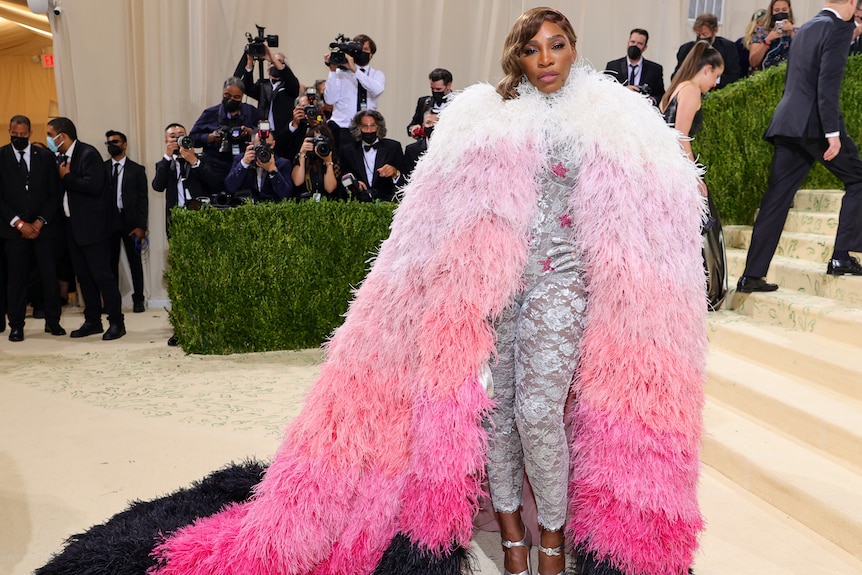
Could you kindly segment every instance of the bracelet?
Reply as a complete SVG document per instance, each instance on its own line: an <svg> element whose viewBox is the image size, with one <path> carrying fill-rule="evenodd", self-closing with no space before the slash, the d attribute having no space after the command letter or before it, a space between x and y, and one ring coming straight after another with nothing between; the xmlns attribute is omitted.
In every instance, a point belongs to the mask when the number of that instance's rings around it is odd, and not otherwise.
<svg viewBox="0 0 862 575"><path fill-rule="evenodd" d="M328 162L323 162L323 165L326 166L330 166L334 165L334 162L330 162L332 161Z"/></svg>
<svg viewBox="0 0 862 575"><path fill-rule="evenodd" d="M298 158L302 159L306 159L306 154L298 154Z"/></svg>

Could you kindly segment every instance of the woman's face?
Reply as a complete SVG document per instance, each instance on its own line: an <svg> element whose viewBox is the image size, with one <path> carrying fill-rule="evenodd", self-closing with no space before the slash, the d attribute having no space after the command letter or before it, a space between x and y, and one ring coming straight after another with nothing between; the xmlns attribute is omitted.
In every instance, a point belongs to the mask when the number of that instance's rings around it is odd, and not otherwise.
<svg viewBox="0 0 862 575"><path fill-rule="evenodd" d="M783 0L779 0L774 3L772 9L772 14L789 13L790 9L789 3Z"/></svg>
<svg viewBox="0 0 862 575"><path fill-rule="evenodd" d="M705 82L701 83L701 89L702 93L707 93L717 85L717 81L724 71L724 67L722 66L717 67L705 66L702 71L705 75Z"/></svg>
<svg viewBox="0 0 862 575"><path fill-rule="evenodd" d="M576 57L575 47L571 44L561 27L552 22L545 21L537 33L522 47L519 58L522 70L530 83L546 94L555 92L565 84Z"/></svg>

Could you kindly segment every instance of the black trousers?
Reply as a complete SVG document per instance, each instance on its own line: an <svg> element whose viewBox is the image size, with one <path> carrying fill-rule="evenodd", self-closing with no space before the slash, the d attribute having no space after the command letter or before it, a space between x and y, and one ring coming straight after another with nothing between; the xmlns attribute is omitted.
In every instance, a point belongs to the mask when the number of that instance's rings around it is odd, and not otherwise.
<svg viewBox="0 0 862 575"><path fill-rule="evenodd" d="M133 289L133 293L132 298L134 303L144 303L144 280L141 255L135 246L135 238L122 231L117 231L114 236L111 242L111 269L119 286L119 266L120 252L121 244L125 251L129 264Z"/></svg>
<svg viewBox="0 0 862 575"><path fill-rule="evenodd" d="M58 323L61 313L59 290L54 253L56 244L53 234L43 232L35 239L14 238L4 240L4 252L8 263L7 286L7 307L10 328L23 328L25 323L26 306L28 298L28 287L34 261L38 269L43 296L43 303L46 323Z"/></svg>
<svg viewBox="0 0 862 575"><path fill-rule="evenodd" d="M111 249L111 235L107 236L94 243L87 245L81 245L76 242L70 226L67 226L67 236L69 252L74 270L81 287L81 294L85 303L84 315L87 322L100 323L104 305L104 310L110 323L123 323L124 319L120 294L116 279L111 269L110 263Z"/></svg>
<svg viewBox="0 0 862 575"><path fill-rule="evenodd" d="M831 162L824 161L822 157L828 146L826 138L802 138L774 137L774 153L767 190L762 199L759 213L754 225L751 243L748 253L744 275L751 277L763 277L767 275L768 268L775 251L795 194L807 176L815 161L819 161L844 184L846 192L842 202L834 250L861 251L858 229L862 203L862 160L855 142L848 135L841 135L841 150Z"/></svg>

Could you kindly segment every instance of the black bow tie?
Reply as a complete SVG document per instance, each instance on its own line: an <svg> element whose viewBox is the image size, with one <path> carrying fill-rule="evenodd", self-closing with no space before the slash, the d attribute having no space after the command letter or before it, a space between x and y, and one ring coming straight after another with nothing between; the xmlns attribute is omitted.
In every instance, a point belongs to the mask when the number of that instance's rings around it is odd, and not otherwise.
<svg viewBox="0 0 862 575"><path fill-rule="evenodd" d="M363 145L364 151L367 152L371 150L372 149L378 149L379 145L379 142L376 142L376 143L368 145Z"/></svg>

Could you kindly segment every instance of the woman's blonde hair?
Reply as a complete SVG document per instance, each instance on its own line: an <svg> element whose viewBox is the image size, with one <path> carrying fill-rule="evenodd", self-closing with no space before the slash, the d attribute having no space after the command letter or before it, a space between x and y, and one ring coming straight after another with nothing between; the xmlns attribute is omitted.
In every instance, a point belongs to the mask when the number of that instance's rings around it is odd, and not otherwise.
<svg viewBox="0 0 862 575"><path fill-rule="evenodd" d="M513 99L519 96L516 88L522 79L523 71L520 62L521 50L538 32L544 22L552 22L561 28L574 50L577 39L576 35L569 20L559 11L546 7L537 7L522 14L514 24L504 43L501 64L504 76L498 84L496 90L505 99Z"/></svg>
<svg viewBox="0 0 862 575"><path fill-rule="evenodd" d="M763 19L767 14L766 10L761 8L757 10L753 13L750 21L746 28L742 38L744 47L748 50L750 50L755 31L759 27L763 27Z"/></svg>

